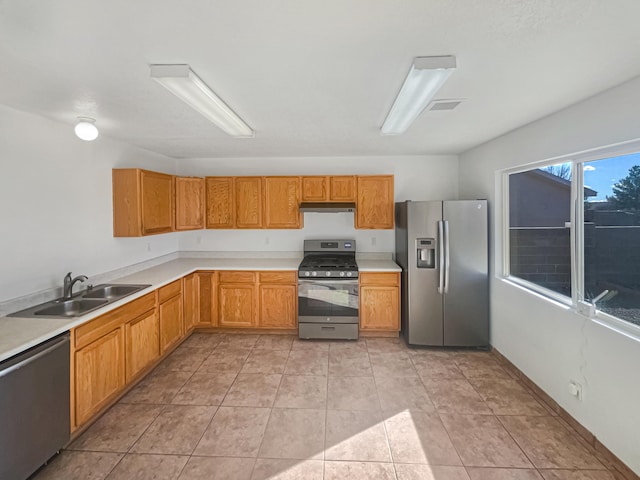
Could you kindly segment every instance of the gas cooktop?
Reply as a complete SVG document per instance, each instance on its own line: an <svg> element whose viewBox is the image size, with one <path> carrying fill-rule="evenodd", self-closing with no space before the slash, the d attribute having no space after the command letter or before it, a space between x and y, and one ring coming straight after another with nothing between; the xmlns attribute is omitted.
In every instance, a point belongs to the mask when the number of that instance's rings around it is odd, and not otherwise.
<svg viewBox="0 0 640 480"><path fill-rule="evenodd" d="M338 279L345 278L358 278L358 269L355 257L355 240L305 240L304 245L304 257L299 267L298 272L300 278L311 277L321 277Z"/></svg>

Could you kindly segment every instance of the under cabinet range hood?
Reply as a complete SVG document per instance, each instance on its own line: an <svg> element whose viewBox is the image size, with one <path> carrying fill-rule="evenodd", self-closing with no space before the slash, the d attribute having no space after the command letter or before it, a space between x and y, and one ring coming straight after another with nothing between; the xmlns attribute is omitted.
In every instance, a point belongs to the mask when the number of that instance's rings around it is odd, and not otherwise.
<svg viewBox="0 0 640 480"><path fill-rule="evenodd" d="M325 213L355 212L356 204L352 202L302 202L300 205L300 212Z"/></svg>

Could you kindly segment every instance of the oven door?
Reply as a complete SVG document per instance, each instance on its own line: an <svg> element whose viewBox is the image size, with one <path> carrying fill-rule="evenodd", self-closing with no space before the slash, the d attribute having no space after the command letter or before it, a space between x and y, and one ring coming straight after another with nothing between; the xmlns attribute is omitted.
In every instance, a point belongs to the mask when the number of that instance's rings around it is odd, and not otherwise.
<svg viewBox="0 0 640 480"><path fill-rule="evenodd" d="M324 280L298 279L298 320L302 323L358 323L358 279L344 280L328 279Z"/></svg>

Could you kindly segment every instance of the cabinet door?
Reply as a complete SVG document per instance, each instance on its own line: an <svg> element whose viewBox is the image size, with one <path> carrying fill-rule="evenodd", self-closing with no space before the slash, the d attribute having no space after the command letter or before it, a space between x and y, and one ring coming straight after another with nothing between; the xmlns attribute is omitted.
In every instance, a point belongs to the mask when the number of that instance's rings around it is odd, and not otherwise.
<svg viewBox="0 0 640 480"><path fill-rule="evenodd" d="M301 183L300 177L264 177L264 184L265 212L265 228L300 228L301 222L301 214L299 210Z"/></svg>
<svg viewBox="0 0 640 480"><path fill-rule="evenodd" d="M137 318L126 323L125 326L125 345L126 353L125 357L126 371L126 383L130 382L135 376L159 357L159 332L158 319L154 308Z"/></svg>
<svg viewBox="0 0 640 480"><path fill-rule="evenodd" d="M329 189L327 183L327 176L304 176L302 179L302 201L313 202L327 201Z"/></svg>
<svg viewBox="0 0 640 480"><path fill-rule="evenodd" d="M225 327L251 327L255 325L255 286L251 284L219 284L218 289L219 315L218 316L219 325Z"/></svg>
<svg viewBox="0 0 640 480"><path fill-rule="evenodd" d="M198 303L198 294L196 274L193 273L183 278L183 291L182 289L184 333L190 332L198 321L197 316L199 312Z"/></svg>
<svg viewBox="0 0 640 480"><path fill-rule="evenodd" d="M142 170L141 175L142 220L142 230L144 235L163 233L174 231L174 185L173 176Z"/></svg>
<svg viewBox="0 0 640 480"><path fill-rule="evenodd" d="M177 295L159 304L160 341L160 347L162 354L182 337L183 328L182 309L182 295Z"/></svg>
<svg viewBox="0 0 640 480"><path fill-rule="evenodd" d="M217 304L216 273L199 272L195 274L196 276L196 286L198 298L197 305L198 309L196 326L203 327L210 327L217 326L217 311L216 306Z"/></svg>
<svg viewBox="0 0 640 480"><path fill-rule="evenodd" d="M234 189L234 181L233 177L206 177L205 181L206 187L206 228L211 229L216 228L221 229L228 228L235 228Z"/></svg>
<svg viewBox="0 0 640 480"><path fill-rule="evenodd" d="M236 177L234 181L235 193L236 228L252 228L257 229L263 227L262 210L262 177Z"/></svg>
<svg viewBox="0 0 640 480"><path fill-rule="evenodd" d="M360 287L360 328L363 330L378 330L395 331L399 330L400 324L399 295L399 286L374 286L366 285Z"/></svg>
<svg viewBox="0 0 640 480"><path fill-rule="evenodd" d="M329 176L330 188L330 193L329 197L330 201L341 202L356 202L356 176Z"/></svg>
<svg viewBox="0 0 640 480"><path fill-rule="evenodd" d="M293 329L297 327L297 288L292 285L275 285L263 284L259 286L260 302L260 314L259 323L260 327L273 328L282 328Z"/></svg>
<svg viewBox="0 0 640 480"><path fill-rule="evenodd" d="M118 327L105 335L76 351L74 360L75 370L75 415L76 425L80 426L94 415L112 399L125 386L125 369L123 331L122 327Z"/></svg>
<svg viewBox="0 0 640 480"><path fill-rule="evenodd" d="M393 183L394 179L393 175L382 175L378 176L357 176L357 197L356 220L356 228L365 229L390 229L394 227L394 192Z"/></svg>
<svg viewBox="0 0 640 480"><path fill-rule="evenodd" d="M203 178L187 177L175 177L175 195L176 199L175 216L175 226L176 230L187 230L200 229L204 228L204 207L205 201L204 194L205 186Z"/></svg>

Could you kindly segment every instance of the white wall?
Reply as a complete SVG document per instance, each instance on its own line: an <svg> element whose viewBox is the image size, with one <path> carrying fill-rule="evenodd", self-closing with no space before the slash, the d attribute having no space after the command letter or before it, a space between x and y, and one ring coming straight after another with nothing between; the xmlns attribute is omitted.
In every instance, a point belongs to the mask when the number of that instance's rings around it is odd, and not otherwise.
<svg viewBox="0 0 640 480"><path fill-rule="evenodd" d="M178 172L187 175L303 175L344 174L395 174L395 201L408 200L457 199L458 165L457 156L442 155L438 156L371 157L261 158L195 159L178 161ZM300 251L304 239L336 237L356 239L358 252L394 252L394 230L357 230L353 228L354 220L352 213L331 214L307 213L304 219L304 228L299 230L211 230L188 232L180 237L180 249L187 251Z"/></svg>
<svg viewBox="0 0 640 480"><path fill-rule="evenodd" d="M640 474L640 451L638 440L640 429L640 384L637 380L637 369L640 364L640 342L579 315L568 309L510 284L493 275L491 286L491 310L492 344L635 471ZM460 158L460 197L487 197L491 203L493 273L501 272L502 230L500 170L567 154L635 139L640 136L640 77L464 153ZM581 402L568 394L568 383L571 378L584 385L584 398Z"/></svg>
<svg viewBox="0 0 640 480"><path fill-rule="evenodd" d="M85 142L75 137L72 127L58 123L27 113L0 106L0 302L46 289L61 286L64 274L70 270L76 275L102 273L176 251L178 246L178 233L142 238L112 238L111 169L117 167L142 167L171 173L175 172L175 160L145 151L102 137L93 142Z"/></svg>

